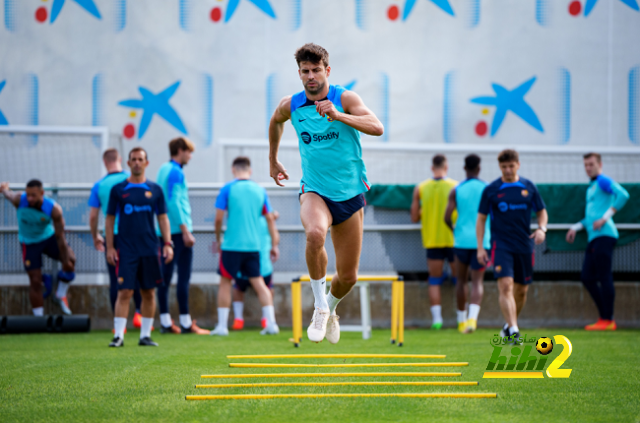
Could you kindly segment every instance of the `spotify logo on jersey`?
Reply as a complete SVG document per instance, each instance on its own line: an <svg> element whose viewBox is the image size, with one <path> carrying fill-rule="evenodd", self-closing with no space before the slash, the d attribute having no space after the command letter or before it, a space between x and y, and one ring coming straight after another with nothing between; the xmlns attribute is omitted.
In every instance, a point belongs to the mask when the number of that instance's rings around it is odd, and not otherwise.
<svg viewBox="0 0 640 423"><path fill-rule="evenodd" d="M302 132L301 134L301 138L302 140L305 144L309 144L311 141L311 136L310 134L306 132Z"/></svg>

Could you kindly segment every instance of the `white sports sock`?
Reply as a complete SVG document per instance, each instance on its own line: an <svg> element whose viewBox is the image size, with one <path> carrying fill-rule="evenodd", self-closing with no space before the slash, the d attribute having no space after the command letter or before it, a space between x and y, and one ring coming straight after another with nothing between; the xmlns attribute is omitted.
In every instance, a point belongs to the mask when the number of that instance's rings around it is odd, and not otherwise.
<svg viewBox="0 0 640 423"><path fill-rule="evenodd" d="M267 326L269 326L276 323L275 314L275 310L273 305L269 305L271 306L263 306L262 309L263 316L267 319Z"/></svg>
<svg viewBox="0 0 640 423"><path fill-rule="evenodd" d="M469 319L473 319L477 320L478 318L479 313L480 309L480 306L476 304L470 304L469 307Z"/></svg>
<svg viewBox="0 0 640 423"><path fill-rule="evenodd" d="M517 325L515 325L510 327L509 328L509 335L512 335L519 331L519 329Z"/></svg>
<svg viewBox="0 0 640 423"><path fill-rule="evenodd" d="M34 317L35 316L43 316L43 307L37 307L32 309Z"/></svg>
<svg viewBox="0 0 640 423"><path fill-rule="evenodd" d="M179 317L180 324L182 327L186 329L191 328L192 324L192 320L190 314L181 314Z"/></svg>
<svg viewBox="0 0 640 423"><path fill-rule="evenodd" d="M244 303L239 301L235 302L233 302L233 306L234 318L240 320L244 320L243 317L243 311Z"/></svg>
<svg viewBox="0 0 640 423"><path fill-rule="evenodd" d="M458 323L462 323L466 322L467 318L467 314L466 310L457 310L457 319Z"/></svg>
<svg viewBox="0 0 640 423"><path fill-rule="evenodd" d="M150 337L151 333L151 331L154 319L152 318L148 318L142 317L142 322L140 335L140 339L148 337Z"/></svg>
<svg viewBox="0 0 640 423"><path fill-rule="evenodd" d="M68 288L70 284L65 282L59 281L58 283L56 295L58 298L62 298L66 297Z"/></svg>
<svg viewBox="0 0 640 423"><path fill-rule="evenodd" d="M326 300L329 306L330 313L334 315L337 306L341 299L334 297L332 293L330 291L326 296Z"/></svg>
<svg viewBox="0 0 640 423"><path fill-rule="evenodd" d="M443 321L441 313L441 305L435 305L430 307L432 316L433 323L442 323Z"/></svg>
<svg viewBox="0 0 640 423"><path fill-rule="evenodd" d="M310 279L311 285L314 295L315 302L314 303L315 308L319 308L323 310L329 310L329 306L326 299L325 289L326 281L326 276L318 280Z"/></svg>
<svg viewBox="0 0 640 423"><path fill-rule="evenodd" d="M228 328L228 318L230 309L228 308L218 308L218 327L227 328Z"/></svg>
<svg viewBox="0 0 640 423"><path fill-rule="evenodd" d="M118 337L122 339L124 338L124 333L126 328L127 320L126 318L114 317L114 321L115 337Z"/></svg>
<svg viewBox="0 0 640 423"><path fill-rule="evenodd" d="M161 325L164 327L171 327L172 325L172 321L171 317L169 313L163 313L161 314L160 315Z"/></svg>

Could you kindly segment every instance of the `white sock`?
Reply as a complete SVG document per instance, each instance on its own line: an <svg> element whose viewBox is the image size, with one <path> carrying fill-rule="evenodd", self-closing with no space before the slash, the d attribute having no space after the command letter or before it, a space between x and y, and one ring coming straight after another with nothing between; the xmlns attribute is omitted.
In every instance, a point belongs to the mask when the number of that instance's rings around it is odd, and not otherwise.
<svg viewBox="0 0 640 423"><path fill-rule="evenodd" d="M35 307L37 308L33 308L32 311L34 316L43 316L43 307Z"/></svg>
<svg viewBox="0 0 640 423"><path fill-rule="evenodd" d="M476 304L470 304L469 307L469 319L473 319L477 320L478 318L479 313L480 309L480 306Z"/></svg>
<svg viewBox="0 0 640 423"><path fill-rule="evenodd" d="M181 314L179 317L180 325L184 328L189 329L187 328L191 328L192 324L192 320L190 314Z"/></svg>
<svg viewBox="0 0 640 423"><path fill-rule="evenodd" d="M126 328L127 320L126 318L114 317L114 321L115 337L118 337L122 339L124 338L124 333Z"/></svg>
<svg viewBox="0 0 640 423"><path fill-rule="evenodd" d="M233 304L234 319L243 320L243 311L244 303L239 301L234 301Z"/></svg>
<svg viewBox="0 0 640 423"><path fill-rule="evenodd" d="M329 306L330 313L334 315L337 306L341 299L334 297L332 293L330 291L326 296L326 300Z"/></svg>
<svg viewBox="0 0 640 423"><path fill-rule="evenodd" d="M441 313L441 305L435 305L430 307L431 311L433 323L442 323L443 321Z"/></svg>
<svg viewBox="0 0 640 423"><path fill-rule="evenodd" d="M219 306L218 311L218 325L216 326L223 328L228 328L228 318L230 309L228 308L220 308Z"/></svg>
<svg viewBox="0 0 640 423"><path fill-rule="evenodd" d="M70 284L65 282L59 281L58 283L56 295L58 298L62 298L66 297L68 288Z"/></svg>
<svg viewBox="0 0 640 423"><path fill-rule="evenodd" d="M319 308L323 310L329 310L329 306L326 299L325 289L326 281L326 276L318 280L311 279L310 281L314 296L315 301L314 304L315 308Z"/></svg>
<svg viewBox="0 0 640 423"><path fill-rule="evenodd" d="M466 322L467 318L467 315L466 310L457 310L457 319L458 323L462 323Z"/></svg>
<svg viewBox="0 0 640 423"><path fill-rule="evenodd" d="M140 335L140 339L148 337L150 337L151 333L151 331L154 319L152 318L148 318L142 317L142 322Z"/></svg>
<svg viewBox="0 0 640 423"><path fill-rule="evenodd" d="M519 329L517 325L516 325L509 327L509 334L512 335L519 331Z"/></svg>
<svg viewBox="0 0 640 423"><path fill-rule="evenodd" d="M170 327L172 326L172 322L171 315L168 313L163 313L161 314L160 315L161 325L164 327Z"/></svg>
<svg viewBox="0 0 640 423"><path fill-rule="evenodd" d="M276 323L275 314L275 310L273 305L269 305L271 306L263 306L262 309L263 316L267 319L267 326L271 326L271 325Z"/></svg>

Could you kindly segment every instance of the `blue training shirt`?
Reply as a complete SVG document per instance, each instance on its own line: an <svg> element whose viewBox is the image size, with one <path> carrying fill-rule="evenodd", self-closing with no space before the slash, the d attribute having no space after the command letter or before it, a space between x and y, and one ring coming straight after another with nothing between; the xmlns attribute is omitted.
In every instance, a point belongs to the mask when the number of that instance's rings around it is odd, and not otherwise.
<svg viewBox="0 0 640 423"><path fill-rule="evenodd" d="M44 197L42 205L38 208L30 207L28 202L26 193L22 193L17 211L18 227L18 234L19 242L29 245L41 242L49 238L55 234L55 230L52 223L51 214L56 202L48 197Z"/></svg>
<svg viewBox="0 0 640 423"><path fill-rule="evenodd" d="M154 215L166 214L167 210L162 190L160 186L148 180L144 183L133 183L126 180L113 186L111 191L107 210L107 214L115 216L119 219L120 235L119 233L118 247L119 251L125 251L127 255L140 257L155 256L159 255L159 242L155 232Z"/></svg>
<svg viewBox="0 0 640 423"><path fill-rule="evenodd" d="M118 172L113 172L108 174L94 184L89 197L88 204L90 207L97 208L101 208L104 215L106 216L110 193L113 186L123 181L129 177L129 172L122 171ZM118 219L116 219L114 230L114 234L118 235Z"/></svg>
<svg viewBox="0 0 640 423"><path fill-rule="evenodd" d="M158 173L156 181L161 187L165 196L170 224L171 234L181 234L180 226L184 224L190 232L193 232L191 213L191 208L189 200L187 182L184 174L182 165L171 159L170 161L162 165ZM160 235L159 227L156 235Z"/></svg>
<svg viewBox="0 0 640 423"><path fill-rule="evenodd" d="M337 202L345 201L369 190L370 185L367 179L366 170L362 156L362 149L359 131L341 122L333 120L328 116L323 117L317 113L315 103L307 98L304 90L292 96L291 103L291 121L297 133L303 174L301 181L300 193L315 192ZM340 86L331 85L327 97L334 105L337 110L344 113L341 101L341 97L346 89Z"/></svg>
<svg viewBox="0 0 640 423"><path fill-rule="evenodd" d="M598 237L607 236L618 239L619 235L618 231L612 217L597 231L593 229L593 223L597 220L603 217L604 213L612 206L618 211L624 206L629 198L629 193L619 184L607 176L602 174L592 180L586 192L586 204L585 217L581 222L587 231L589 242Z"/></svg>
<svg viewBox="0 0 640 423"><path fill-rule="evenodd" d="M216 200L215 207L228 212L227 225L221 248L224 251L251 252L260 252L263 248L263 235L260 220L265 215L272 211L268 196L265 189L251 180L237 179L223 186Z"/></svg>
<svg viewBox="0 0 640 423"><path fill-rule="evenodd" d="M476 225L478 209L483 191L487 184L483 181L476 178L469 178L462 182L454 188L456 201L456 207L458 214L454 229L454 248L467 249L477 249ZM483 245L484 249L490 249L490 218L488 218L486 224Z"/></svg>
<svg viewBox="0 0 640 423"><path fill-rule="evenodd" d="M491 242L494 248L517 253L532 253L534 244L530 237L531 233L530 227L532 211L537 212L546 208L535 184L521 176L517 182L506 183L499 178L487 186L483 191L478 212L490 216L491 220Z"/></svg>

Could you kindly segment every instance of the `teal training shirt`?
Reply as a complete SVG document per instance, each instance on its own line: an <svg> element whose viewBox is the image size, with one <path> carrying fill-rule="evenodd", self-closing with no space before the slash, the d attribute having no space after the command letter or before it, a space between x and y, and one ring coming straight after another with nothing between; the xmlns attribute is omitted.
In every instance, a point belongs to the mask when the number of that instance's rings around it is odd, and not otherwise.
<svg viewBox="0 0 640 423"><path fill-rule="evenodd" d="M314 102L308 99L303 91L292 96L291 103L291 120L298 136L303 176L302 175L300 193L315 192L337 202L345 201L369 190L370 185L367 179L365 165L362 158L362 149L359 131L343 123L333 120L327 116L323 118L316 110ZM342 87L331 85L327 97L334 105L337 110L344 113L341 101L341 96L346 89Z"/></svg>
<svg viewBox="0 0 640 423"><path fill-rule="evenodd" d="M217 198L215 208L227 211L227 227L221 247L222 251L249 252L261 252L263 248L263 234L260 221L266 214L271 212L271 206L265 189L253 181L237 179L223 186Z"/></svg>
<svg viewBox="0 0 640 423"><path fill-rule="evenodd" d="M191 213L191 208L189 200L187 182L181 165L173 160L163 164L159 170L156 183L161 186L164 194L168 210L168 215L170 223L171 234L181 234L180 225L185 224L189 232L193 232ZM160 236L159 227L156 232Z"/></svg>
<svg viewBox="0 0 640 423"><path fill-rule="evenodd" d="M129 177L129 172L122 171L118 172L113 172L108 174L94 184L89 197L88 204L91 207L96 208L100 208L106 217L106 214L110 193L113 186L123 181ZM118 235L118 218L116 215L116 221L114 227L114 235Z"/></svg>
<svg viewBox="0 0 640 423"><path fill-rule="evenodd" d="M483 181L476 178L469 178L464 181L455 187L456 205L458 216L454 229L454 248L467 249L477 249L476 226L479 206L483 191L487 184ZM490 249L490 218L488 217L486 223L483 246L486 250Z"/></svg>
<svg viewBox="0 0 640 423"><path fill-rule="evenodd" d="M586 197L586 203L585 218L581 221L588 233L588 241L591 242L594 238L605 236L612 237L617 239L619 234L612 217L597 231L593 229L593 223L597 220L603 217L604 213L612 206L619 211L626 203L629 198L628 192L619 184L608 177L602 174L592 180L587 190Z"/></svg>
<svg viewBox="0 0 640 423"><path fill-rule="evenodd" d="M56 202L50 198L44 197L42 205L38 208L30 207L28 202L26 193L23 193L20 198L20 202L17 210L19 242L27 245L41 242L56 234L52 223L51 214Z"/></svg>
<svg viewBox="0 0 640 423"><path fill-rule="evenodd" d="M267 276L273 274L273 264L271 260L272 239L268 227L268 223L266 217L262 216L260 219L260 229L262 236L262 248L260 252L260 268L261 276Z"/></svg>

